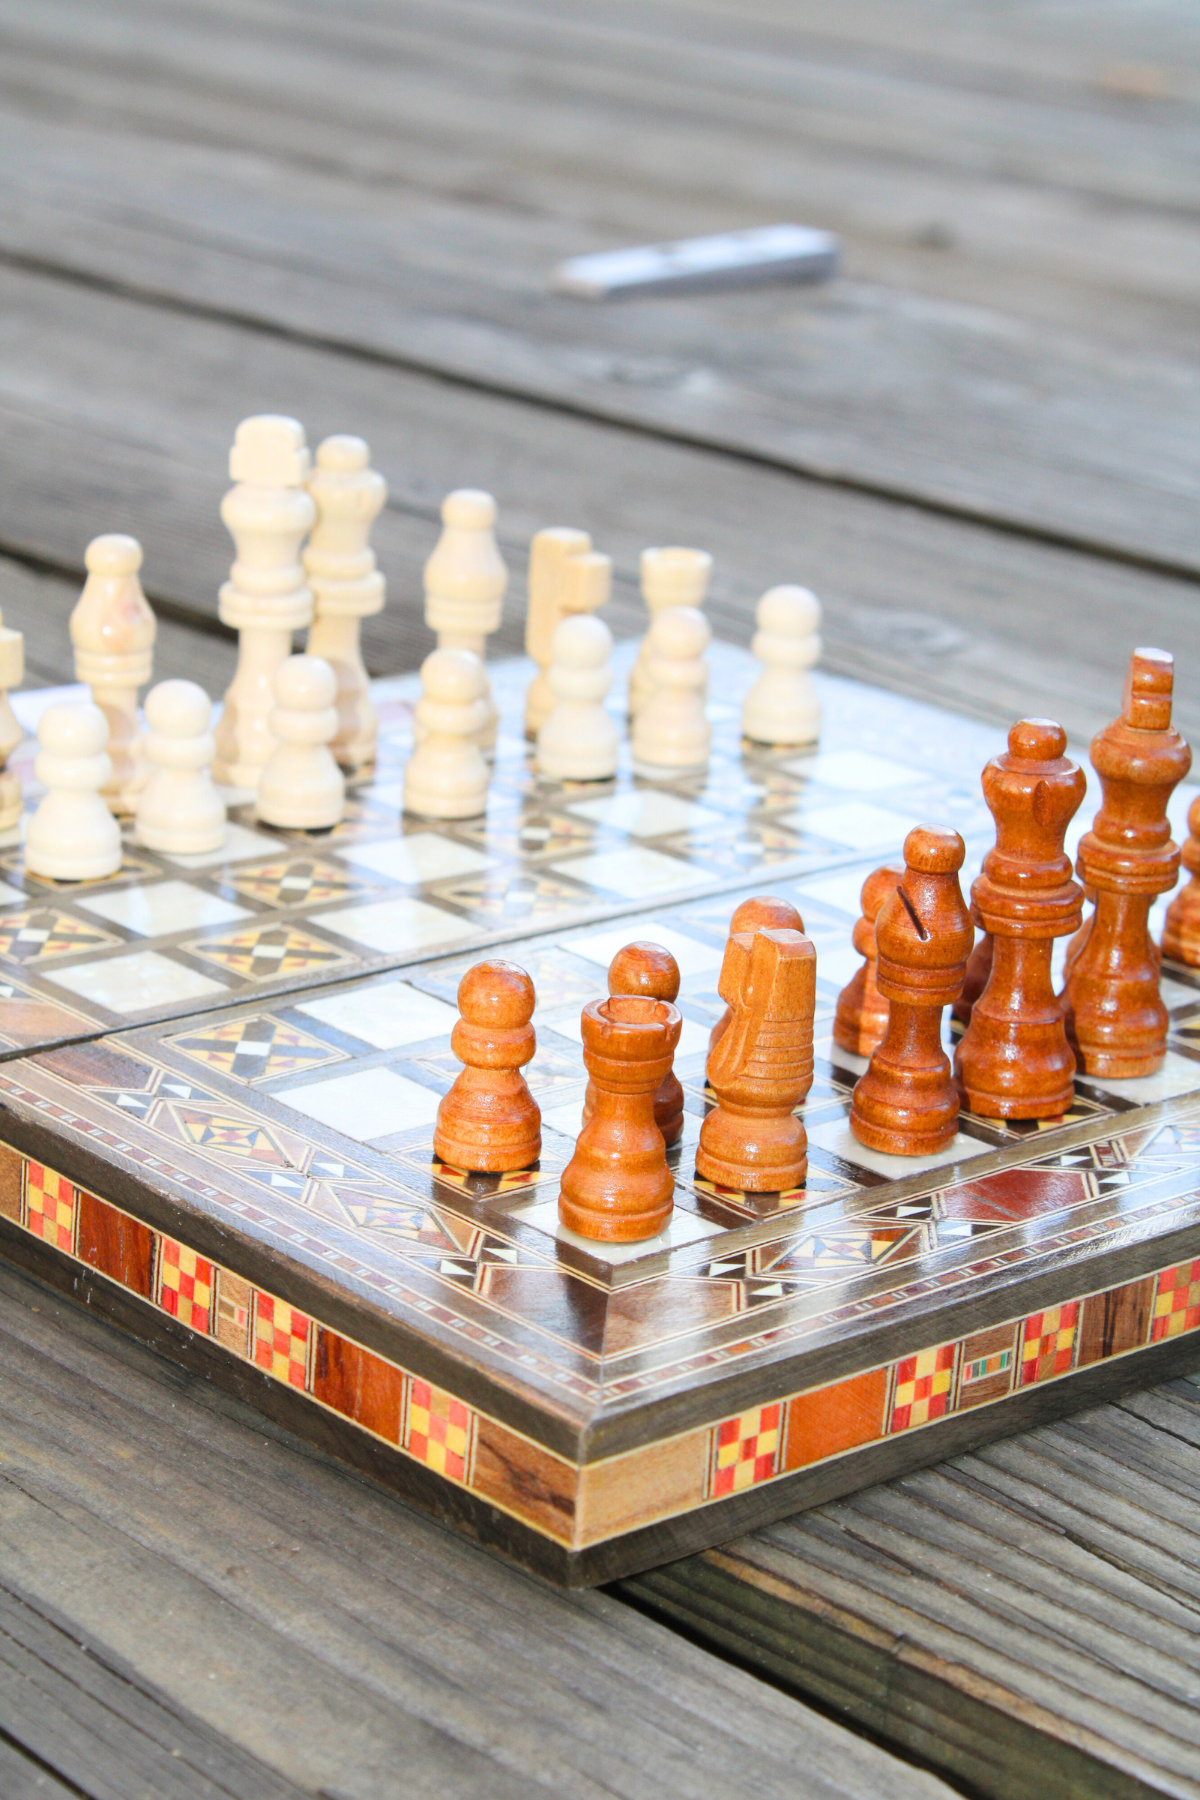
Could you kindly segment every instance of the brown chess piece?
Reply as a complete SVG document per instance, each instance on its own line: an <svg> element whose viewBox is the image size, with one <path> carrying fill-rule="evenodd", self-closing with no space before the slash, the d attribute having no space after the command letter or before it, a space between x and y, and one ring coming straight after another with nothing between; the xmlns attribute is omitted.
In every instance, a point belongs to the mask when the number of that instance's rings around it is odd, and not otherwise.
<svg viewBox="0 0 1200 1800"><path fill-rule="evenodd" d="M672 1061L681 1028L681 1015L671 1003L640 996L614 996L587 1004L582 1011L583 1056L595 1093L594 1111L581 1130L574 1153L562 1176L559 1209L561 1222L584 1237L607 1241L636 1241L657 1235L668 1223L673 1207L673 1177L667 1164L665 1143L654 1117L655 1094Z"/></svg>
<svg viewBox="0 0 1200 1800"><path fill-rule="evenodd" d="M673 1003L677 998L680 986L680 972L675 958L662 947L647 941L636 941L620 949L611 961L608 972L609 995L643 995ZM683 1133L684 1095L682 1087L672 1068L664 1077L655 1096L655 1119L668 1147L674 1145ZM583 1122L587 1122L594 1110L595 1098L593 1084L589 1081L584 1097Z"/></svg>
<svg viewBox="0 0 1200 1800"><path fill-rule="evenodd" d="M727 1188L757 1192L794 1188L803 1181L807 1170L806 1130L794 1110L811 1086L813 1071L812 1035L815 1004L816 952L810 940L795 930L767 928L730 935L722 967L719 992L730 1004L732 1020L708 1059L708 1078L719 1103L703 1122L696 1158L697 1173Z"/></svg>
<svg viewBox="0 0 1200 1800"><path fill-rule="evenodd" d="M972 1112L988 1117L1026 1119L1059 1117L1073 1100L1075 1061L1064 1027L1064 1008L1052 989L1051 960L1054 940L1079 929L1083 896L1063 847L1066 828L1084 799L1087 778L1065 755L1067 733L1053 720L1021 720L1009 731L1008 752L991 759L982 773L983 793L997 824L997 839L972 887L972 908L994 944L994 960L986 987L976 1000L954 1059L959 1094Z"/></svg>
<svg viewBox="0 0 1200 1800"><path fill-rule="evenodd" d="M974 1004L986 988L992 969L994 957L994 945L991 933L987 931L976 908L972 905L970 910L974 926L981 928L982 933L968 958L962 992L952 1008L952 1018L966 1027L969 1022Z"/></svg>
<svg viewBox="0 0 1200 1800"><path fill-rule="evenodd" d="M477 963L463 975L456 997L461 1015L451 1035L451 1048L464 1067L438 1107L433 1143L435 1157L462 1171L507 1172L525 1169L537 1160L541 1147L540 1112L520 1071L535 1054L536 1039L532 1021L536 994L530 977L514 963L496 959Z"/></svg>
<svg viewBox="0 0 1200 1800"><path fill-rule="evenodd" d="M835 1043L846 1051L859 1056L869 1056L885 1034L888 1016L888 1003L879 992L876 980L877 951L875 922L883 904L902 878L904 870L887 864L868 875L861 891L862 915L855 925L852 938L854 949L865 958L864 966L855 973L839 994L832 1035Z"/></svg>
<svg viewBox="0 0 1200 1800"><path fill-rule="evenodd" d="M1188 835L1182 847L1182 863L1191 878L1172 900L1168 908L1161 944L1163 954L1190 967L1200 967L1200 797L1192 801L1188 814Z"/></svg>
<svg viewBox="0 0 1200 1800"><path fill-rule="evenodd" d="M886 901L876 920L878 986L890 1005L887 1031L855 1089L849 1123L853 1134L864 1145L887 1154L911 1157L931 1154L945 1147L955 1136L959 1105L949 1063L940 1043L942 1009L959 994L974 933L956 874L965 859L965 846L958 832L920 825L909 832L904 845L906 868L903 880Z"/></svg>
<svg viewBox="0 0 1200 1800"><path fill-rule="evenodd" d="M1117 1079L1154 1073L1165 1060L1168 1016L1159 992L1161 957L1148 932L1148 914L1155 898L1175 885L1180 861L1180 849L1171 841L1166 809L1170 794L1191 768L1191 750L1171 724L1173 656L1158 649L1141 648L1132 653L1120 717L1092 740L1091 759L1101 781L1104 801L1078 851L1077 872L1087 888L1096 891L1095 909L1085 938L1074 952L1063 996L1067 1005L1067 1029L1083 1072Z"/></svg>
<svg viewBox="0 0 1200 1800"><path fill-rule="evenodd" d="M740 902L730 919L729 936L764 928L793 930L803 934L804 926L800 913L791 903L779 898L768 896L755 896ZM710 1055L732 1019L732 1009L728 1006L711 1029L709 1043Z"/></svg>

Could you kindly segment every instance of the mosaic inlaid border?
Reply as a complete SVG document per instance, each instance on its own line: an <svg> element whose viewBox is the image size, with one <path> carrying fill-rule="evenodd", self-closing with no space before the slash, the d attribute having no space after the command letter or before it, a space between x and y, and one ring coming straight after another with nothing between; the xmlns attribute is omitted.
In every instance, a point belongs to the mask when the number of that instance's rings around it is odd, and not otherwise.
<svg viewBox="0 0 1200 1800"><path fill-rule="evenodd" d="M222 1350L570 1551L582 1550L964 1413L1200 1329L1200 1257L915 1351L825 1386L794 1392L631 1451L579 1467L420 1375L380 1355L165 1232L158 1231L36 1159L0 1144L0 1214L50 1250L103 1276Z"/></svg>

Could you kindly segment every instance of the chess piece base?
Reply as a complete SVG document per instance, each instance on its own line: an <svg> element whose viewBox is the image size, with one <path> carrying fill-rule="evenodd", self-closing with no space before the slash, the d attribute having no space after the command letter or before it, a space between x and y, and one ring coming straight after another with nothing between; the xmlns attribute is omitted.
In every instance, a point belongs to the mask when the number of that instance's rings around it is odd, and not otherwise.
<svg viewBox="0 0 1200 1800"><path fill-rule="evenodd" d="M697 1172L705 1178L729 1189L753 1192L770 1192L795 1188L804 1181L807 1171L807 1135L802 1122L795 1113L772 1117L756 1110L724 1104L707 1116L702 1127L696 1158Z"/></svg>
<svg viewBox="0 0 1200 1800"><path fill-rule="evenodd" d="M866 1147L890 1155L917 1157L938 1152L951 1143L958 1129L959 1101L952 1079L949 1058L940 1054L939 1063L916 1068L907 1062L895 1065L881 1061L882 1047L875 1051L870 1068L857 1084L849 1120L852 1135ZM882 1085L887 1091L881 1094L875 1090Z"/></svg>
<svg viewBox="0 0 1200 1800"><path fill-rule="evenodd" d="M839 996L832 1035L835 1043L849 1054L869 1057L883 1040L888 1022L888 1003L879 993L873 980L870 985L871 991L867 991L867 971L865 967L856 972Z"/></svg>
<svg viewBox="0 0 1200 1800"><path fill-rule="evenodd" d="M505 1173L527 1169L538 1160L541 1146L540 1113L520 1072L495 1068L465 1068L439 1104L433 1142L434 1155L443 1163L470 1172Z"/></svg>

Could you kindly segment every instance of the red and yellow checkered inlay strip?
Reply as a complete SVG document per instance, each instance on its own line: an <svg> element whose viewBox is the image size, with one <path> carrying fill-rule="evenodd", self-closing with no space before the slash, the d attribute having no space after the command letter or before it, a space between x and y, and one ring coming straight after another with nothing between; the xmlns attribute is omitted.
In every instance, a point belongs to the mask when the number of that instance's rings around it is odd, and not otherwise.
<svg viewBox="0 0 1200 1800"><path fill-rule="evenodd" d="M1175 1266L1162 1272L1158 1279L1151 1335L1151 1341L1158 1341L1194 1330L1200 1325L1200 1259Z"/></svg>
<svg viewBox="0 0 1200 1800"><path fill-rule="evenodd" d="M945 1415L949 1406L957 1347L952 1343L927 1349L900 1361L897 1366L895 1391L889 1430L895 1432L922 1425Z"/></svg>
<svg viewBox="0 0 1200 1800"><path fill-rule="evenodd" d="M471 1410L462 1402L424 1380L414 1379L411 1384L404 1435L404 1446L414 1458L439 1473L461 1482L466 1482L473 1420Z"/></svg>
<svg viewBox="0 0 1200 1800"><path fill-rule="evenodd" d="M31 1233L56 1249L69 1253L73 1253L77 1198L75 1186L57 1172L30 1160L26 1166L25 1194L27 1227Z"/></svg>
<svg viewBox="0 0 1200 1800"><path fill-rule="evenodd" d="M1073 1301L1029 1316L1023 1327L1021 1362L1018 1379L1022 1386L1069 1372L1072 1365L1080 1303Z"/></svg>
<svg viewBox="0 0 1200 1800"><path fill-rule="evenodd" d="M714 1498L742 1491L769 1479L775 1474L778 1464L783 1406L777 1403L751 1409L740 1415L721 1422L715 1429L711 1494Z"/></svg>
<svg viewBox="0 0 1200 1800"><path fill-rule="evenodd" d="M284 1302L261 1292L256 1292L254 1299L253 1359L256 1365L266 1370L277 1379L303 1391L306 1387L307 1356L312 1326L308 1316Z"/></svg>
<svg viewBox="0 0 1200 1800"><path fill-rule="evenodd" d="M193 1331L208 1334L214 1283L213 1263L187 1246L168 1238L162 1238L158 1290L159 1303L163 1310L175 1317Z"/></svg>

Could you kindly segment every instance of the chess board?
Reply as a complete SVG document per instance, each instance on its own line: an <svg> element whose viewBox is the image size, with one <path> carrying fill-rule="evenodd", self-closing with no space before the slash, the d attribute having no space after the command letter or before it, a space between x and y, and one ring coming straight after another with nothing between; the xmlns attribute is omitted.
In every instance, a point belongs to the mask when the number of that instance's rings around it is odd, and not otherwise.
<svg viewBox="0 0 1200 1800"><path fill-rule="evenodd" d="M461 1529L560 1582L603 1581L1164 1373L1200 1356L1200 976L1167 968L1172 1045L1162 1073L1142 1081L1081 1082L1069 1117L1013 1128L964 1115L955 1142L937 1158L889 1159L857 1146L846 1125L853 1083L864 1067L829 1038L837 991L859 963L849 944L862 877L920 820L953 824L969 842L968 875L991 839L977 774L1002 733L848 681L821 680L827 722L818 751L753 753L737 739L737 702L749 659L722 645L714 655L714 757L704 774L671 781L540 784L522 741L502 736L487 820L434 827L399 812L413 683L379 684L385 736L377 771L354 789L348 820L332 834L269 833L239 812L225 858L181 862L132 848L119 879L69 888L30 881L10 845L1 896L0 1250ZM746 892L792 898L818 948L817 1076L804 1106L811 1166L803 1189L761 1196L723 1190L695 1176L694 1149L706 1106L704 1059L730 911ZM669 1230L641 1246L592 1245L557 1224L558 1178L573 1147L584 1089L578 1013L604 991L607 960L634 936L665 942L682 968L680 1074L687 1106ZM527 1074L544 1116L541 1162L518 1175L472 1176L431 1160L433 1114L458 1068L448 1046L459 976L492 943L529 970L538 991L538 1053ZM502 716L518 720L526 666L495 670ZM122 979L132 960L181 971L181 986Z"/></svg>

